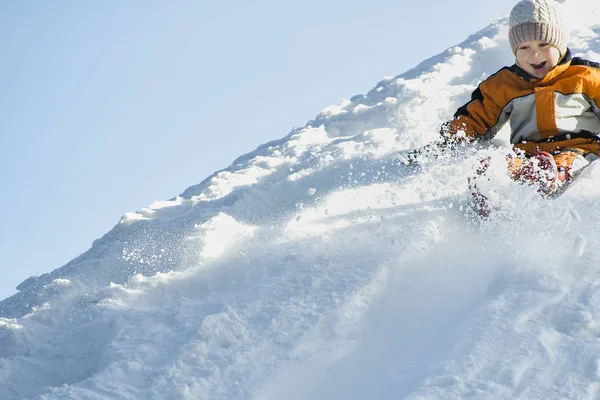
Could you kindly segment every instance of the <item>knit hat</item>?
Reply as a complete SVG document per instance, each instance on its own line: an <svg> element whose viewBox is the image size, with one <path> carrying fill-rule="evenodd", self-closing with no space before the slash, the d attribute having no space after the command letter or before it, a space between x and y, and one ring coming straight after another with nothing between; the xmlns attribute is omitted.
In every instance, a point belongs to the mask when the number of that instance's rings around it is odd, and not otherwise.
<svg viewBox="0 0 600 400"><path fill-rule="evenodd" d="M510 14L509 21L509 40L513 52L515 55L519 45L524 42L532 40L545 42L557 47L562 57L566 52L566 46L567 40L562 21L557 5L553 0L522 0L514 6Z"/></svg>

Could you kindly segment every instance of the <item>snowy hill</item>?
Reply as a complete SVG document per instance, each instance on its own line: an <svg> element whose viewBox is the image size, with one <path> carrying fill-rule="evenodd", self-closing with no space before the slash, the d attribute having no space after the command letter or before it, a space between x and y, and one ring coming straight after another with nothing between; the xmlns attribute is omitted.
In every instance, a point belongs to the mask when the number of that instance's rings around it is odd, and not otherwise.
<svg viewBox="0 0 600 400"><path fill-rule="evenodd" d="M462 157L427 163L418 169L399 163L398 154L434 140L440 125L466 100L479 81L511 61L505 18L402 75L380 81L372 91L327 108L305 126L234 161L232 165L168 201L159 201L127 215L88 251L56 271L22 282L17 295L0 302L0 399L465 399L600 399L600 254L600 216L593 211L600 205L600 167L591 166L565 194L552 202L541 199L532 188L514 184L503 173L501 148L479 149ZM595 0L565 1L573 28L569 45L574 53L600 62L600 3ZM466 181L483 155L493 156L491 196L497 209L488 222L479 224L470 217Z"/></svg>

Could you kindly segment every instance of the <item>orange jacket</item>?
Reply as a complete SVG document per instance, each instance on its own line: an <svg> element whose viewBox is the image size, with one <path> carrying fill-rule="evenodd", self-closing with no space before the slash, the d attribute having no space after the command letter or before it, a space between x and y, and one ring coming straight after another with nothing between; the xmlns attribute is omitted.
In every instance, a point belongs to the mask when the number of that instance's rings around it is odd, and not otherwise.
<svg viewBox="0 0 600 400"><path fill-rule="evenodd" d="M566 54L556 67L541 80L534 78L517 65L503 68L482 82L473 93L470 101L458 109L453 119L442 128L452 136L462 131L469 140L479 137L491 138L509 121L512 132L509 141L530 154L539 149L551 152L567 147L574 147L586 149L600 155L600 64L572 56L569 49Z"/></svg>

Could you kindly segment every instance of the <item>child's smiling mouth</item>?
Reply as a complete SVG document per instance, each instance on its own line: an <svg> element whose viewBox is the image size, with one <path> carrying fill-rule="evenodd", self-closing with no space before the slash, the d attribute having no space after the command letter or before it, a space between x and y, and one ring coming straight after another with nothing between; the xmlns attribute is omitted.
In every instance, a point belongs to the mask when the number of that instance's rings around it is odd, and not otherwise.
<svg viewBox="0 0 600 400"><path fill-rule="evenodd" d="M531 64L532 68L537 71L538 71L542 70L545 66L547 62L545 61L542 62L538 64Z"/></svg>

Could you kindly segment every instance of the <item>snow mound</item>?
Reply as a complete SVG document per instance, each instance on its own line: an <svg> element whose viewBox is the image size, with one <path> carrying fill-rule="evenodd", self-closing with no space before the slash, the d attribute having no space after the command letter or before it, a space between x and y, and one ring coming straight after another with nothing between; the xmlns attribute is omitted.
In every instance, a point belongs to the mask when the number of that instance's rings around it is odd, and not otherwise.
<svg viewBox="0 0 600 400"><path fill-rule="evenodd" d="M502 132L493 147L469 150L462 158L444 158L412 168L399 161L399 153L435 140L440 124L467 100L479 82L511 60L504 18L402 75L382 80L369 92L326 108L304 127L293 130L286 137L264 145L176 197L124 215L120 222L88 251L53 272L28 279L19 286L19 294L0 302L0 399L78 399L396 399L501 398L543 399L596 398L600 395L600 309L600 217L591 211L600 206L600 167L591 165L565 194L552 202L541 199L533 189L510 182L501 164L507 132ZM600 62L600 2L588 0L569 0L563 3L572 24L570 46L574 53ZM473 218L466 181L483 157L492 157L490 194L495 211L484 225Z"/></svg>

